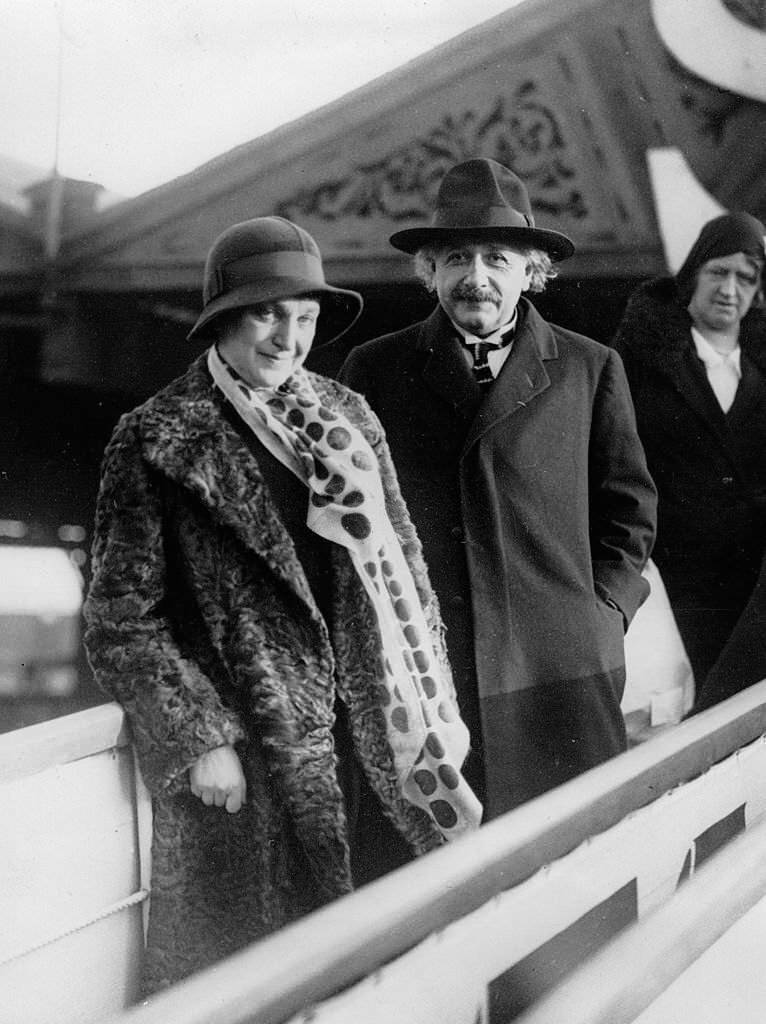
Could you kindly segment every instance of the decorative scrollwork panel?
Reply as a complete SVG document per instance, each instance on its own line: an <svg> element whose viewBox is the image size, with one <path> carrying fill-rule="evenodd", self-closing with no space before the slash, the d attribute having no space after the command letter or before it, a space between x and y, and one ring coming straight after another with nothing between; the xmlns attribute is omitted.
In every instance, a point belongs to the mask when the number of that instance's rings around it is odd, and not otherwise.
<svg viewBox="0 0 766 1024"><path fill-rule="evenodd" d="M380 216L395 222L426 219L430 215L438 186L446 171L454 164L476 156L490 157L514 169L527 185L533 208L549 217L582 220L588 215L585 199L577 184L577 176L555 111L540 97L534 81L524 80L510 97L498 96L482 109L468 109L457 115L447 114L427 133L406 143L379 160L354 163L343 176L327 179L315 187L300 190L281 202L277 212L293 220L308 216L329 222L348 217L363 219Z"/></svg>

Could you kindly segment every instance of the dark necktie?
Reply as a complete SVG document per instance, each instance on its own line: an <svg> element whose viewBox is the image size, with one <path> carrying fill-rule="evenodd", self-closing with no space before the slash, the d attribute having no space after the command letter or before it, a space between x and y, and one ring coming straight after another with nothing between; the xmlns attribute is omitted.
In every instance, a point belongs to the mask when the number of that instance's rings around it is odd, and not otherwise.
<svg viewBox="0 0 766 1024"><path fill-rule="evenodd" d="M489 387L494 381L494 377L488 361L488 355L490 351L503 349L511 344L514 335L512 329L496 344L480 341L476 342L472 341L468 343L473 353L473 370L476 381L483 390Z"/></svg>

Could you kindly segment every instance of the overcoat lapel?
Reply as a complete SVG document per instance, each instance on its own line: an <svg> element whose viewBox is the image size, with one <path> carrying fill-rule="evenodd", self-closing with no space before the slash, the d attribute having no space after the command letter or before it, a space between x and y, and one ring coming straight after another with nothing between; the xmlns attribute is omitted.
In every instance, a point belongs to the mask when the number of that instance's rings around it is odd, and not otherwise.
<svg viewBox="0 0 766 1024"><path fill-rule="evenodd" d="M423 380L427 387L445 401L462 420L471 421L482 399L481 390L464 356L462 344L454 328L441 307L437 307L425 323L418 340L418 345L424 357Z"/></svg>
<svg viewBox="0 0 766 1024"><path fill-rule="evenodd" d="M684 355L680 363L679 380L679 388L681 396L686 402L708 425L717 435L722 443L727 444L727 430L724 414L707 379L705 366L693 350L689 349Z"/></svg>
<svg viewBox="0 0 766 1024"><path fill-rule="evenodd" d="M148 462L169 478L195 495L219 522L232 529L242 543L267 564L276 577L308 605L314 618L319 614L292 541L269 498L258 463L237 432L223 415L202 356L177 383L177 387L154 401L144 413L142 420L144 455Z"/></svg>
<svg viewBox="0 0 766 1024"><path fill-rule="evenodd" d="M751 364L749 369L746 364L747 357L743 354L743 377L738 388L734 403L728 415L723 412L707 379L705 366L690 349L678 363L678 370L675 382L678 391L682 398L700 417L714 434L729 459L736 465L739 461L731 429L739 419L759 401L757 384L758 370Z"/></svg>
<svg viewBox="0 0 766 1024"><path fill-rule="evenodd" d="M523 300L525 309L524 316L513 343L513 348L498 377L479 408L469 431L464 448L464 454L489 431L532 401L550 386L550 379L543 360L558 358L558 352L553 332L529 303Z"/></svg>
<svg viewBox="0 0 766 1024"><path fill-rule="evenodd" d="M727 423L730 429L739 430L747 430L746 422L752 414L754 409L763 401L764 389L764 374L758 365L743 351L741 355L741 366L742 376L732 405L726 417Z"/></svg>

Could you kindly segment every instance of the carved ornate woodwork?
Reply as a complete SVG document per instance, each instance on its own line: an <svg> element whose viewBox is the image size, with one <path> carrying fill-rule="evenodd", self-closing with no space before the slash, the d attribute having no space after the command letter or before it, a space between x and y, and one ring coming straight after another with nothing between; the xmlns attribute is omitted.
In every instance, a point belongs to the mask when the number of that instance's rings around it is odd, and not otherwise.
<svg viewBox="0 0 766 1024"><path fill-rule="evenodd" d="M576 183L576 176L555 109L542 97L535 81L525 80L510 96L500 96L456 114L445 114L439 123L378 161L353 161L342 176L333 177L293 193L278 205L278 214L299 221L306 216L327 221L350 217L365 218L377 212L395 223L411 219L426 220L430 215L439 183L450 166L474 156L486 156L513 168L527 184L533 208L555 218L563 215L578 220L588 215L585 200Z"/></svg>

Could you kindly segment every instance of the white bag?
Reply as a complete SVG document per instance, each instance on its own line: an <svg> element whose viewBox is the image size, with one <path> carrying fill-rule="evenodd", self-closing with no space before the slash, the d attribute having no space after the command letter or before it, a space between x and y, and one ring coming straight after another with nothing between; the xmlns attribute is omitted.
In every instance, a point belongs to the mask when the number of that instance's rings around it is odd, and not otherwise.
<svg viewBox="0 0 766 1024"><path fill-rule="evenodd" d="M640 716L650 726L678 723L694 702L694 677L659 571L650 558L643 574L651 586L650 595L636 613L625 636L626 684L621 707L626 717L637 712L645 712Z"/></svg>

